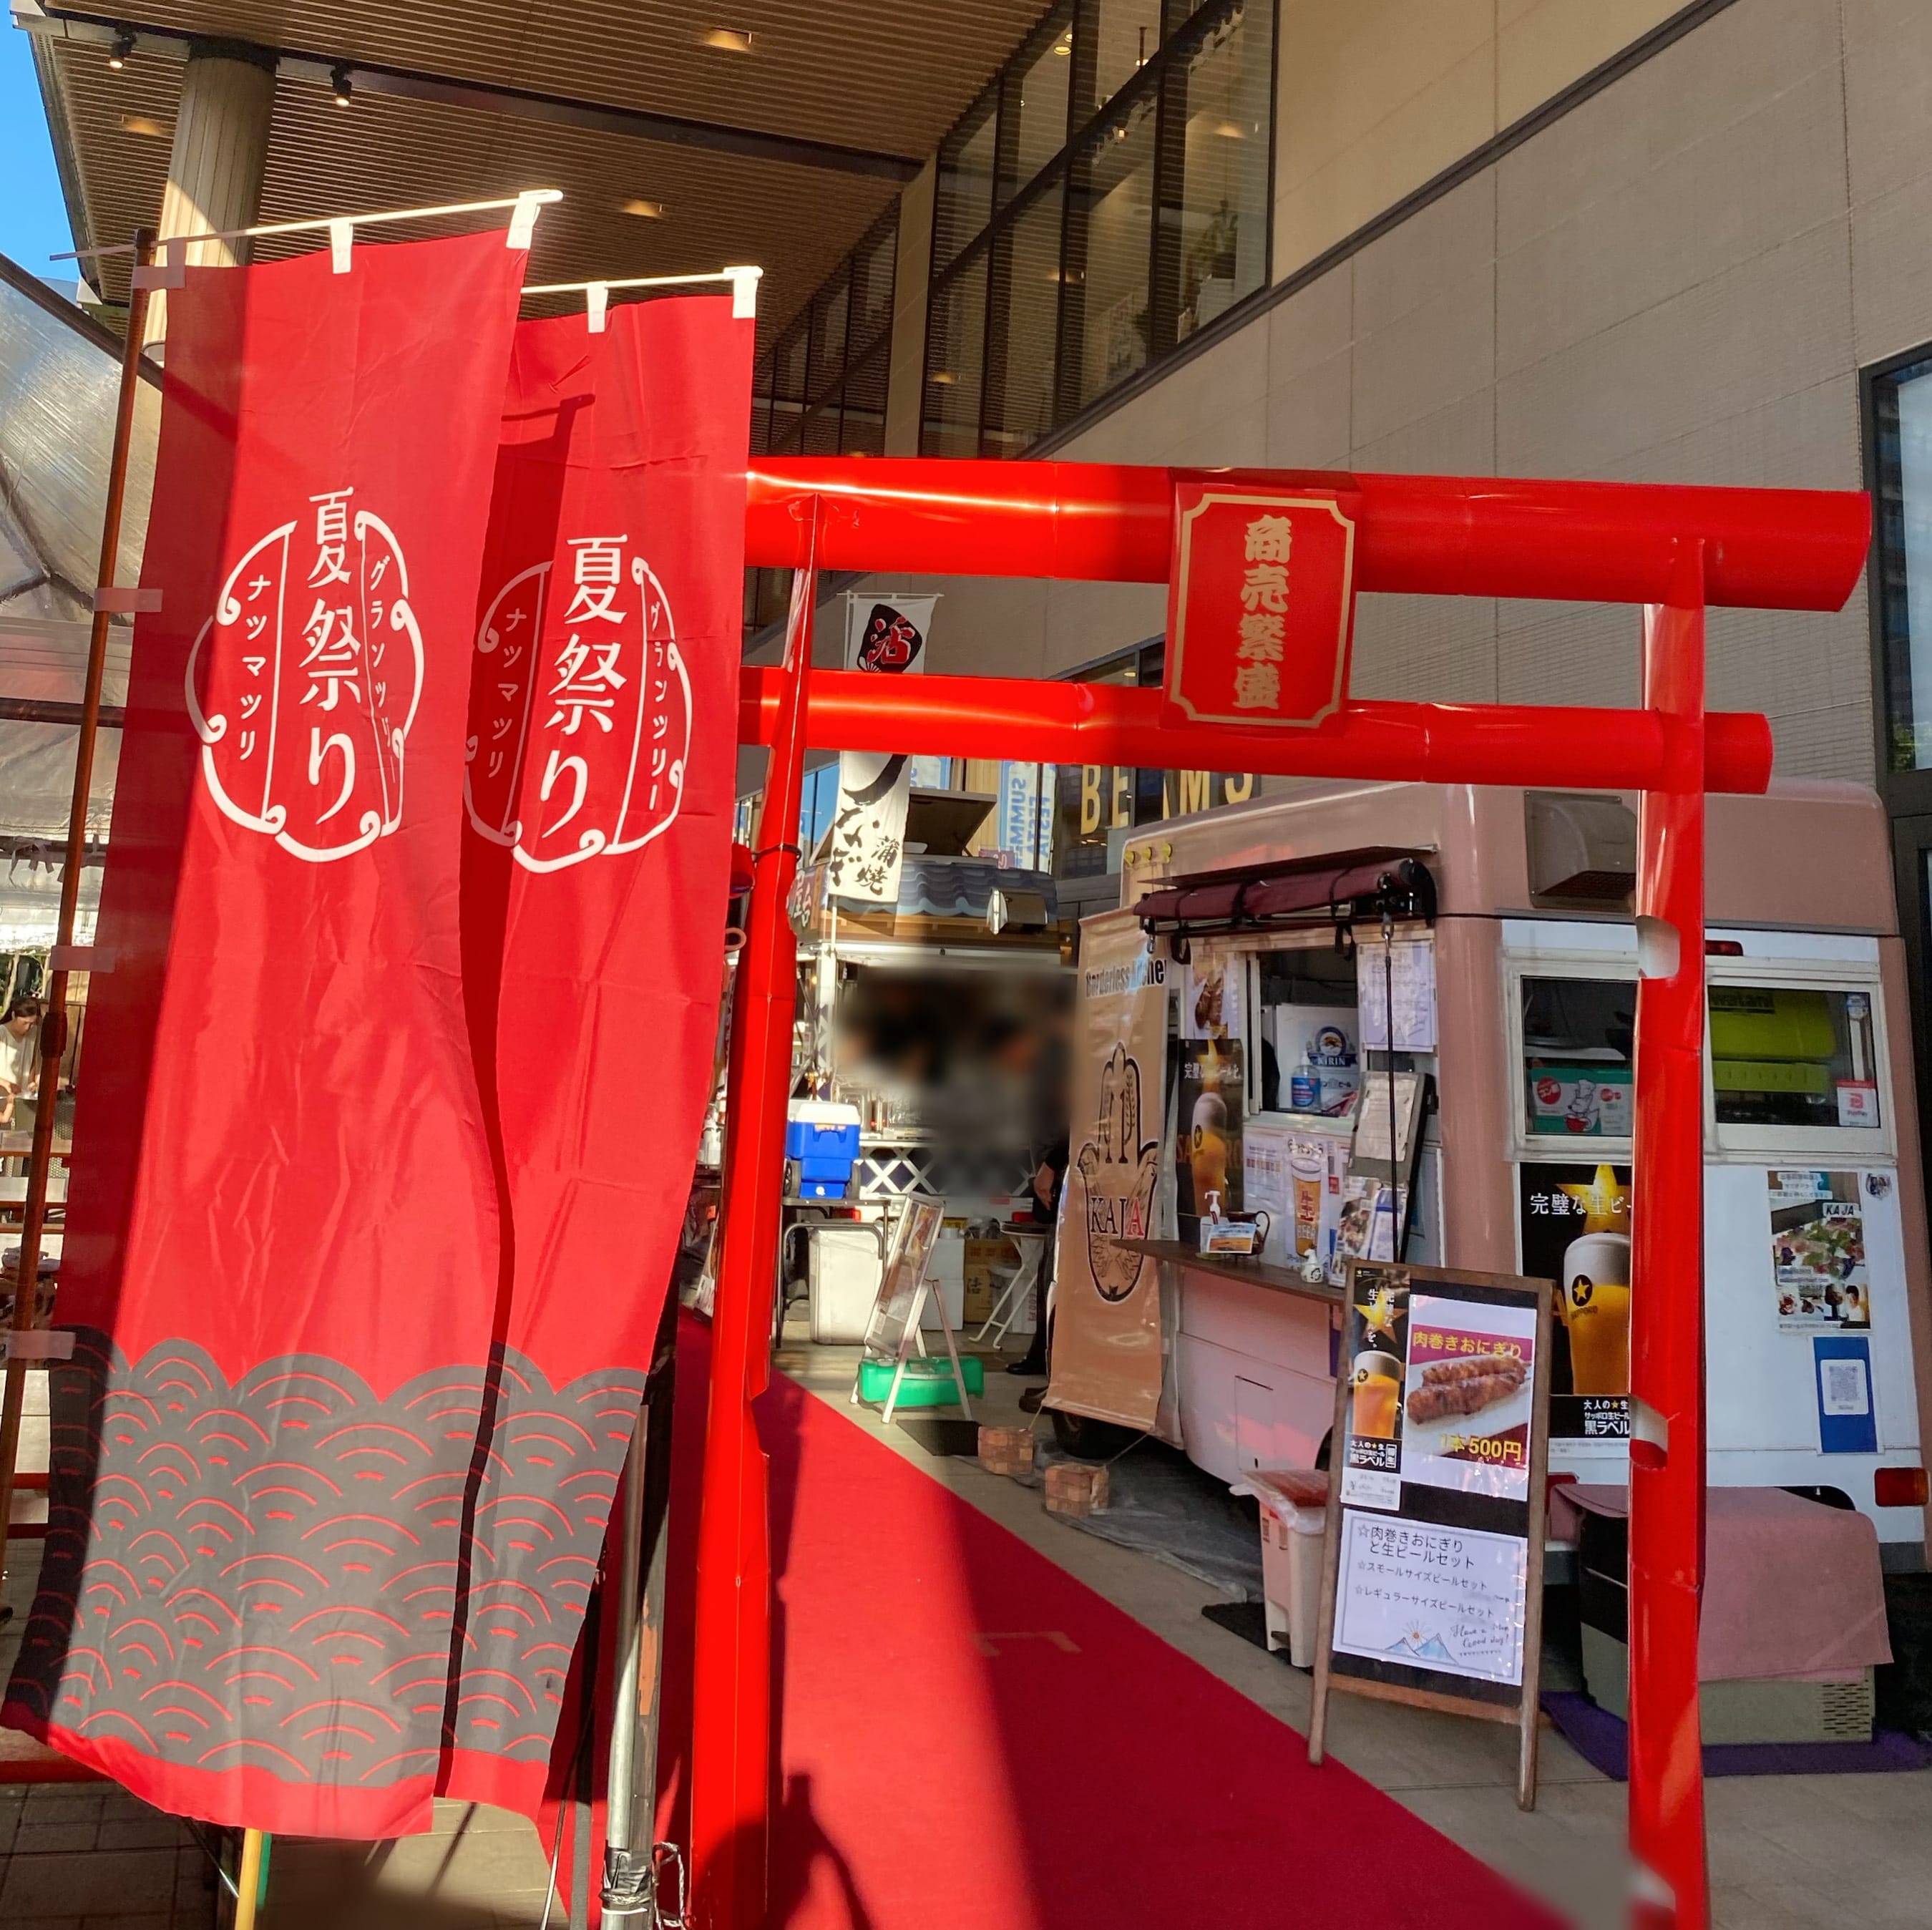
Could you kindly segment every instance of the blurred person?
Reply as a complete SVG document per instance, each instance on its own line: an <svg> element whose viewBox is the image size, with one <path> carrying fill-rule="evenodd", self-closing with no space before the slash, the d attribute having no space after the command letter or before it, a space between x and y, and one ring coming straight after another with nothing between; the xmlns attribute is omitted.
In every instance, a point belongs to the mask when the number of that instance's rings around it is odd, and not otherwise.
<svg viewBox="0 0 1932 1930"><path fill-rule="evenodd" d="M16 1129L32 1131L38 1086L40 1030L45 1007L38 998L23 998L16 1001L0 1025L0 1129Z"/></svg>
<svg viewBox="0 0 1932 1930"><path fill-rule="evenodd" d="M1049 1295L1054 1277L1057 1226L1060 1203L1070 1157L1068 1097L1070 1079L1070 1020L1064 1001L1043 1013L1036 1033L1037 1049L1033 1064L1034 1143L1046 1147L1031 1181L1031 1218L1047 1231L1034 1288L1035 1326L1028 1354L1008 1371L1032 1377L1047 1376L1050 1370ZM1021 1400L1024 1411L1037 1412L1043 1389L1030 1390Z"/></svg>

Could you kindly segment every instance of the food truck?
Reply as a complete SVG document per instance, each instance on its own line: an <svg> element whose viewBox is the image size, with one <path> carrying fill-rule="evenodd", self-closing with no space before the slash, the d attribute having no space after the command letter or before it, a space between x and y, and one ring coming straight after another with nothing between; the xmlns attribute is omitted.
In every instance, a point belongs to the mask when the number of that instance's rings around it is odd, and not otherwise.
<svg viewBox="0 0 1932 1930"><path fill-rule="evenodd" d="M1550 1468L1589 1483L1626 1480L1628 1432L1632 1073L1638 953L1633 911L1637 800L1616 794L1382 783L1315 785L1162 825L1125 850L1121 908L1083 924L1074 1146L1088 1181L1068 1191L1050 1405L1073 1435L1093 1421L1152 1429L1216 1476L1323 1464L1335 1403L1338 1289L1350 1255L1550 1278L1558 1284ZM1889 1567L1922 1566L1927 1538L1919 1418L1932 1365L1925 1216L1905 979L1882 806L1862 786L1780 781L1766 795L1708 800L1705 1253L1709 1478L1713 1487L1796 1487L1869 1516ZM1252 1259L1202 1253L1204 1217L1254 1245ZM1123 1127L1130 1064L1142 1125Z"/></svg>

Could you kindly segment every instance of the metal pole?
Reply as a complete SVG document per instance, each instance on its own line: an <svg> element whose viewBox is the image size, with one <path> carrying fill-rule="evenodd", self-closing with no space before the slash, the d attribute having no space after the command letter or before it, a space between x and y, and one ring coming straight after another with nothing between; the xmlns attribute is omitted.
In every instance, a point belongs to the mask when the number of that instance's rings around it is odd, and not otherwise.
<svg viewBox="0 0 1932 1930"><path fill-rule="evenodd" d="M706 1930L755 1930L764 1918L770 1802L771 1588L766 1466L750 1403L766 1384L796 997L796 942L786 910L799 856L796 840L802 792L805 705L810 678L818 539L824 508L810 501L803 562L794 578L788 656L788 689L772 743L756 843L752 905L734 1001L733 1073L720 1261L712 1323L711 1373L696 1579L697 1618L692 1707L692 1844L698 1924Z"/></svg>
<svg viewBox="0 0 1932 1930"><path fill-rule="evenodd" d="M34 1328L39 1262L55 1127L60 1064L66 1043L67 956L73 947L111 612L98 607L93 615L80 716L65 857L40 1042L34 1125L29 1160L12 1331L16 1337ZM137 281L130 293L106 488L97 585L112 587L116 576L148 296ZM0 1410L0 1578L4 1576L27 1369L22 1340L16 1337L9 1345ZM134 249L136 265L146 266L153 257L153 232L138 231Z"/></svg>
<svg viewBox="0 0 1932 1930"><path fill-rule="evenodd" d="M602 1898L605 1920L651 1919L656 1907L654 1837L665 1579L668 1573L668 1519L677 1299L674 1291L668 1292L627 1463L617 1555L619 1656L614 1686L607 1779L606 1849Z"/></svg>
<svg viewBox="0 0 1932 1930"><path fill-rule="evenodd" d="M1666 728L1666 772L1642 799L1637 900L1639 951L1632 1216L1630 1512L1629 1526L1629 1828L1639 1922L1702 1930L1709 1920L1697 1676L1706 1483L1702 1285L1705 798L1702 787L1705 662L1702 545L1683 545L1667 600L1645 614L1643 702Z"/></svg>

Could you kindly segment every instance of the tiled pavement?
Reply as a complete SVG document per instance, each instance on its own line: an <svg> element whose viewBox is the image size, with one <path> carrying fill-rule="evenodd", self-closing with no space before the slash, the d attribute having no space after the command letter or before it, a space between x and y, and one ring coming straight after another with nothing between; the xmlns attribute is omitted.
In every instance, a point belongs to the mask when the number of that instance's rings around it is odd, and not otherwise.
<svg viewBox="0 0 1932 1930"><path fill-rule="evenodd" d="M179 1821L147 1807L112 1784L64 1783L0 1788L0 1924L7 1930L211 1930L215 1921L213 1880L200 1847Z"/></svg>

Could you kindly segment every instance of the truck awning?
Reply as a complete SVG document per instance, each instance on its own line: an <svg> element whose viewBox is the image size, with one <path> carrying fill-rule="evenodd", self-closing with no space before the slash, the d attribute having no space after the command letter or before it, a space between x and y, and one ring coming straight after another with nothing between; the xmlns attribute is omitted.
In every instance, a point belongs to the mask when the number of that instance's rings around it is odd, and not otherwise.
<svg viewBox="0 0 1932 1930"><path fill-rule="evenodd" d="M1392 917L1407 920L1433 917L1435 884L1420 850L1401 848L1364 848L1181 878L1142 896L1132 908L1145 929L1205 934L1301 923L1342 922L1368 913L1379 919L1385 899Z"/></svg>

